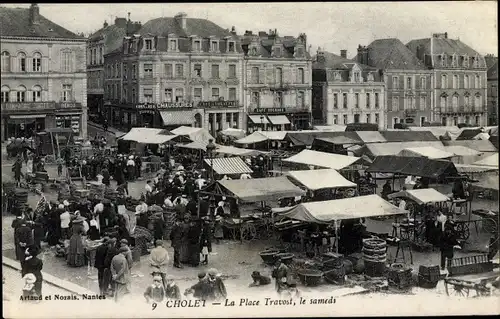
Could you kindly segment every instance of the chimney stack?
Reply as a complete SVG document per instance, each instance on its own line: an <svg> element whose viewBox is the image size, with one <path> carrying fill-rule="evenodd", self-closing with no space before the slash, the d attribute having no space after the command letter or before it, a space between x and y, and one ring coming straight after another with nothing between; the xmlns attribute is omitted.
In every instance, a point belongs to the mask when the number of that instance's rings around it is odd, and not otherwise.
<svg viewBox="0 0 500 319"><path fill-rule="evenodd" d="M126 28L128 23L128 22L126 18L115 18L115 26L116 26L120 28Z"/></svg>
<svg viewBox="0 0 500 319"><path fill-rule="evenodd" d="M448 38L448 34L446 31L444 34L444 38L447 39Z"/></svg>
<svg viewBox="0 0 500 319"><path fill-rule="evenodd" d="M38 24L39 24L40 13L39 12L39 8L37 4L31 4L29 11L29 17L30 21L29 21L31 25Z"/></svg>
<svg viewBox="0 0 500 319"><path fill-rule="evenodd" d="M340 56L343 58L347 59L347 50L343 49L345 50L340 50Z"/></svg>
<svg viewBox="0 0 500 319"><path fill-rule="evenodd" d="M187 29L187 14L183 12L179 12L174 18L184 31L185 30Z"/></svg>
<svg viewBox="0 0 500 319"><path fill-rule="evenodd" d="M232 26L231 30L231 34L234 35L236 35L237 34L234 26Z"/></svg>
<svg viewBox="0 0 500 319"><path fill-rule="evenodd" d="M106 20L105 20L103 25L103 29L104 28L108 27L108 24Z"/></svg>

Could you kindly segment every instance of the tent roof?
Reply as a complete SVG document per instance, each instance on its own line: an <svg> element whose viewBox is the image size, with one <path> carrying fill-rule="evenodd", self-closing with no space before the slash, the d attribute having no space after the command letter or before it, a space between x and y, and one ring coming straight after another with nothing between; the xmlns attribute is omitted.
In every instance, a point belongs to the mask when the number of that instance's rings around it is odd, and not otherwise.
<svg viewBox="0 0 500 319"><path fill-rule="evenodd" d="M181 126L171 131L171 133L178 135L187 136L190 140L195 141L200 141L208 143L209 140L211 139L215 141L214 137L209 133L207 129L201 128L191 127L185 126Z"/></svg>
<svg viewBox="0 0 500 319"><path fill-rule="evenodd" d="M358 140L357 140L344 136L337 136L333 137L318 137L314 139L315 141L317 140L336 145L351 144L361 144L363 143ZM314 145L314 141L313 142Z"/></svg>
<svg viewBox="0 0 500 319"><path fill-rule="evenodd" d="M394 215L407 213L407 211L401 209L389 203L377 195L373 194L374 195L360 196L349 198L325 201L303 203L291 208L276 208L272 210L281 214L289 218L307 222L324 223L329 223L336 220L350 219L366 217Z"/></svg>
<svg viewBox="0 0 500 319"><path fill-rule="evenodd" d="M449 158L454 156L454 154L446 151L429 146L422 146L424 147L419 147L407 148L401 151L398 155L401 156L422 156L433 159L440 159Z"/></svg>
<svg viewBox="0 0 500 319"><path fill-rule="evenodd" d="M476 150L480 152L498 152L498 151L494 145L488 140L455 140L453 141L442 141L442 144L446 146L455 146L457 145L467 147Z"/></svg>
<svg viewBox="0 0 500 319"><path fill-rule="evenodd" d="M187 135L198 132L199 131L203 129L201 128L192 127L186 126L180 126L175 129L171 130L172 133L178 135Z"/></svg>
<svg viewBox="0 0 500 319"><path fill-rule="evenodd" d="M498 168L499 166L499 162L498 158L499 154L497 152L496 154L489 156L483 159L473 163L474 165L489 166L495 167Z"/></svg>
<svg viewBox="0 0 500 319"><path fill-rule="evenodd" d="M217 153L233 155L238 156L257 156L267 154L267 152L260 151L258 150L241 148L230 146L221 145L221 146L216 149L215 152Z"/></svg>
<svg viewBox="0 0 500 319"><path fill-rule="evenodd" d="M342 169L351 165L362 159L358 157L335 154L316 151L310 150L304 150L299 153L283 160L283 161L287 162L318 166L319 167L337 169Z"/></svg>
<svg viewBox="0 0 500 319"><path fill-rule="evenodd" d="M341 132L345 131L346 127L345 125L341 125L335 124L337 125L319 126L314 126L314 130L315 129L319 131L334 131Z"/></svg>
<svg viewBox="0 0 500 319"><path fill-rule="evenodd" d="M431 159L424 157L412 157L390 156L379 156L375 158L373 164L366 170L370 172L389 173L397 173L405 175L419 176L423 177L436 178L441 176L445 176L449 177L458 175L458 172L455 166L452 162L443 160Z"/></svg>
<svg viewBox="0 0 500 319"><path fill-rule="evenodd" d="M261 133L260 131L256 131L249 135L240 139L236 140L235 143L240 144L252 144L262 142L267 140L267 137L262 134Z"/></svg>
<svg viewBox="0 0 500 319"><path fill-rule="evenodd" d="M498 174L486 174L488 175L482 177L482 178L476 183L471 184L475 187L486 189L499 190L499 178Z"/></svg>
<svg viewBox="0 0 500 319"><path fill-rule="evenodd" d="M207 159L203 160L210 166L213 165L213 169L217 174L224 175L231 175L249 173L253 172L248 166L241 158L237 157L232 157L230 158L219 158Z"/></svg>
<svg viewBox="0 0 500 319"><path fill-rule="evenodd" d="M287 172L286 174L310 190L315 190L329 188L356 187L358 185L343 177L340 173L333 169L320 169L318 170L313 170L291 171Z"/></svg>
<svg viewBox="0 0 500 319"><path fill-rule="evenodd" d="M245 131L241 129L228 128L226 129L219 132L219 133L223 135L230 136L238 138L242 138L246 136L246 135Z"/></svg>
<svg viewBox="0 0 500 319"><path fill-rule="evenodd" d="M461 130L456 126L430 126L428 127L409 127L408 129L411 131L428 131L430 132L437 138L444 135L448 132L456 138L461 132Z"/></svg>
<svg viewBox="0 0 500 319"><path fill-rule="evenodd" d="M429 131L417 131L395 130L391 131L385 130L387 131L381 131L380 133L387 142L404 142L421 141L419 142L428 141L438 141L437 137Z"/></svg>
<svg viewBox="0 0 500 319"><path fill-rule="evenodd" d="M208 142L202 141L196 141L186 144L177 144L176 147L183 148L201 150L206 151L206 148L208 144ZM219 145L215 144L217 147L221 147Z"/></svg>
<svg viewBox="0 0 500 319"><path fill-rule="evenodd" d="M121 137L121 139L129 141L134 141L139 143L148 144L161 144L169 141L177 137L177 135L170 133L168 130L152 128L138 128L136 127L131 129L128 133Z"/></svg>
<svg viewBox="0 0 500 319"><path fill-rule="evenodd" d="M456 156L475 156L480 154L480 152L470 148L463 146L458 145L455 145L451 146L444 146L444 150L448 152L452 153Z"/></svg>
<svg viewBox="0 0 500 319"><path fill-rule="evenodd" d="M439 149L445 149L440 141L430 141L426 142L418 141L411 141L409 142L397 142L377 143L373 143L367 144L357 150L353 151L356 156L360 156L365 154L373 158L379 156L391 155L395 155L399 154L403 150L408 148L427 147L433 147Z"/></svg>
<svg viewBox="0 0 500 319"><path fill-rule="evenodd" d="M358 132L346 132L324 131L298 131L294 132L288 132L285 139L291 143L296 146L312 146L314 139L319 138L326 138L345 137L349 138L353 140L357 140L359 142L363 142L356 133Z"/></svg>
<svg viewBox="0 0 500 319"><path fill-rule="evenodd" d="M378 131L358 131L356 132L360 139L365 143L380 143L387 142L387 141L382 134Z"/></svg>
<svg viewBox="0 0 500 319"><path fill-rule="evenodd" d="M432 188L425 189L420 189L401 191L388 195L389 199L396 198L407 198L412 200L421 205L424 204L432 203L445 202L450 200L450 198L436 190Z"/></svg>
<svg viewBox="0 0 500 319"><path fill-rule="evenodd" d="M273 201L282 198L301 196L306 192L295 185L285 177L281 176L282 177L275 177L251 179L223 180L217 182L235 196L245 202Z"/></svg>
<svg viewBox="0 0 500 319"><path fill-rule="evenodd" d="M455 164L455 168L456 167L458 172L461 173L479 173L493 171L498 170L498 167L488 166L483 166L471 164Z"/></svg>
<svg viewBox="0 0 500 319"><path fill-rule="evenodd" d="M471 140L476 136L483 131L481 128L463 128L460 134L456 139L457 140Z"/></svg>

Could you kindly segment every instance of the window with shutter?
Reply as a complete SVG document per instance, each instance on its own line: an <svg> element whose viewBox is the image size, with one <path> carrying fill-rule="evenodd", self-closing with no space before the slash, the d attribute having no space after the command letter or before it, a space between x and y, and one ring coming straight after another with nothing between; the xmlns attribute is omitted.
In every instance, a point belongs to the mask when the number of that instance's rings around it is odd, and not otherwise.
<svg viewBox="0 0 500 319"><path fill-rule="evenodd" d="M173 68L172 64L165 64L165 77L168 78L173 78Z"/></svg>
<svg viewBox="0 0 500 319"><path fill-rule="evenodd" d="M10 72L11 70L10 66L11 62L11 57L9 53L10 52L4 51L1 54L1 71L4 72Z"/></svg>
<svg viewBox="0 0 500 319"><path fill-rule="evenodd" d="M176 78L182 78L184 77L183 70L183 64L176 64Z"/></svg>
<svg viewBox="0 0 500 319"><path fill-rule="evenodd" d="M219 65L215 64L213 64L211 68L212 68L212 70L211 75L213 79L218 79L219 77Z"/></svg>
<svg viewBox="0 0 500 319"><path fill-rule="evenodd" d="M175 101L178 102L178 103L183 101L184 99L184 89L182 88L178 88L176 89L175 90Z"/></svg>
<svg viewBox="0 0 500 319"><path fill-rule="evenodd" d="M143 92L144 96L144 102L147 103L152 103L153 101L153 89L149 88L144 88Z"/></svg>
<svg viewBox="0 0 500 319"><path fill-rule="evenodd" d="M9 102L10 100L10 88L8 86L4 85L1 88L1 102L4 103Z"/></svg>
<svg viewBox="0 0 500 319"><path fill-rule="evenodd" d="M26 55L24 53L20 53L18 54L19 70L21 72L25 72L27 71L26 60Z"/></svg>
<svg viewBox="0 0 500 319"><path fill-rule="evenodd" d="M219 88L212 88L212 100L214 101L218 101L219 99L220 94L219 93Z"/></svg>
<svg viewBox="0 0 500 319"><path fill-rule="evenodd" d="M165 100L163 101L168 102L173 102L173 93L171 88L167 88L166 90L165 88Z"/></svg>
<svg viewBox="0 0 500 319"><path fill-rule="evenodd" d="M228 91L228 99L229 101L233 101L237 100L236 93L236 88L229 88Z"/></svg>
<svg viewBox="0 0 500 319"><path fill-rule="evenodd" d="M228 73L228 77L231 78L236 78L236 65L232 64L229 65Z"/></svg>
<svg viewBox="0 0 500 319"><path fill-rule="evenodd" d="M251 72L251 80L253 84L258 84L259 82L259 68L257 67L252 67Z"/></svg>

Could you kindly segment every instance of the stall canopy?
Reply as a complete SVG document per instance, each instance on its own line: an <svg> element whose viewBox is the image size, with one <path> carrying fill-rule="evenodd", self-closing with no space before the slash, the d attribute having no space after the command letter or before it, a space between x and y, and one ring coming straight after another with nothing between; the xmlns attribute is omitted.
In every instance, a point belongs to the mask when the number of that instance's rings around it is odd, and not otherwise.
<svg viewBox="0 0 500 319"><path fill-rule="evenodd" d="M284 115L274 115L272 116L268 116L269 121L274 125L284 125L291 124L291 123L288 118Z"/></svg>
<svg viewBox="0 0 500 319"><path fill-rule="evenodd" d="M325 137L315 138L313 142L313 146L317 141L322 142L334 145L355 144L363 144L359 140L350 138L345 136L337 136L335 137Z"/></svg>
<svg viewBox="0 0 500 319"><path fill-rule="evenodd" d="M498 169L499 165L498 154L497 152L496 154L489 156L483 159L473 163L475 165L485 166L489 166L494 167Z"/></svg>
<svg viewBox="0 0 500 319"><path fill-rule="evenodd" d="M479 151L466 147L462 146L458 146L457 145L453 146L444 146L444 150L448 152L452 153L456 156L477 156L481 154Z"/></svg>
<svg viewBox="0 0 500 319"><path fill-rule="evenodd" d="M411 156L409 157L421 156L433 159L439 159L450 158L454 156L454 154L449 152L432 147L428 146L428 147L423 146L425 147L421 147L407 148L401 151L398 155L401 156Z"/></svg>
<svg viewBox="0 0 500 319"><path fill-rule="evenodd" d="M191 127L185 126L181 126L171 131L171 133L178 135L184 136L188 138L192 141L199 141L208 142L210 139L215 140L213 136L206 129L202 128Z"/></svg>
<svg viewBox="0 0 500 319"><path fill-rule="evenodd" d="M305 187L310 190L315 190L331 188L336 188L355 187L358 185L343 177L340 173L333 169L321 169L317 170L290 171L285 173L294 180L301 184Z"/></svg>
<svg viewBox="0 0 500 319"><path fill-rule="evenodd" d="M239 148L230 146L225 146L221 145L214 151L217 153L230 155L239 156L256 156L263 155L267 154L267 152L259 151L258 150Z"/></svg>
<svg viewBox="0 0 500 319"><path fill-rule="evenodd" d="M455 168L456 167L458 172L461 173L479 173L495 171L499 169L498 167L488 166L483 166L471 164L455 164Z"/></svg>
<svg viewBox="0 0 500 319"><path fill-rule="evenodd" d="M169 132L168 130L151 128L132 128L128 133L121 137L122 140L133 141L138 143L149 144L161 144L165 143L174 139L178 136Z"/></svg>
<svg viewBox="0 0 500 319"><path fill-rule="evenodd" d="M346 137L359 142L362 142L358 135L354 132L346 132L324 131L298 131L294 132L288 132L285 139L295 146L312 146L314 139L319 138L325 138Z"/></svg>
<svg viewBox="0 0 500 319"><path fill-rule="evenodd" d="M346 126L344 125L340 125L334 124L336 125L322 126L314 126L314 129L320 131L333 131L342 132L346 130Z"/></svg>
<svg viewBox="0 0 500 319"><path fill-rule="evenodd" d="M325 224L340 220L349 219L405 214L408 212L393 205L383 199L379 195L375 195L360 196L349 198L325 201L313 202L306 202L290 208L275 208L273 211L289 218L302 221Z"/></svg>
<svg viewBox="0 0 500 319"><path fill-rule="evenodd" d="M489 174L487 175L482 177L477 183L472 183L473 187L477 187L477 188L494 190L498 191L499 189L499 178L498 174Z"/></svg>
<svg viewBox="0 0 500 319"><path fill-rule="evenodd" d="M446 146L462 146L470 148L480 152L486 153L489 152L493 153L494 152L499 152L496 148L490 141L486 140L456 140L454 141L442 141L442 144Z"/></svg>
<svg viewBox="0 0 500 319"><path fill-rule="evenodd" d="M415 202L420 205L433 203L446 202L451 199L447 196L432 188L428 188L426 189L419 189L402 191L390 194L388 196L389 199L396 198L407 198Z"/></svg>
<svg viewBox="0 0 500 319"><path fill-rule="evenodd" d="M415 142L420 141L418 142L440 141L437 137L429 131L414 131L396 130L390 131L380 131L380 133L387 142Z"/></svg>
<svg viewBox="0 0 500 319"><path fill-rule="evenodd" d="M354 155L359 156L366 155L371 158L374 158L378 156L393 155L397 155L403 150L408 148L427 147L433 147L439 149L443 149L444 147L440 141L430 141L426 142L416 141L412 141L408 142L399 142L377 143L372 143L366 144L360 148L353 151Z"/></svg>
<svg viewBox="0 0 500 319"><path fill-rule="evenodd" d="M177 144L176 147L190 149L197 150L201 150L206 151L206 148L208 144L208 142L202 141L196 141L186 144ZM220 147L217 143L216 145L215 143L216 147Z"/></svg>
<svg viewBox="0 0 500 319"><path fill-rule="evenodd" d="M248 115L249 119L255 124L270 124L266 116L254 115Z"/></svg>
<svg viewBox="0 0 500 319"><path fill-rule="evenodd" d="M360 139L365 143L382 143L387 142L387 141L382 134L378 131L358 131L356 132Z"/></svg>
<svg viewBox="0 0 500 319"><path fill-rule="evenodd" d="M195 122L193 110L184 110L180 111L176 110L177 111L160 111L160 115L162 119L164 125L168 126L181 125L191 125Z"/></svg>
<svg viewBox="0 0 500 319"><path fill-rule="evenodd" d="M267 140L267 137L262 134L261 133L260 131L256 131L249 135L240 139L235 141L235 143L240 144L251 144L263 142Z"/></svg>
<svg viewBox="0 0 500 319"><path fill-rule="evenodd" d="M253 172L248 166L241 158L237 157L233 157L229 158L221 158L205 159L205 163L207 163L209 167L211 166L215 172L220 175L234 175L247 173L248 174Z"/></svg>
<svg viewBox="0 0 500 319"><path fill-rule="evenodd" d="M428 131L430 132L437 138L446 134L447 133L449 133L452 138L455 139L460 135L461 131L457 126L430 126L424 127L426 126L422 127L409 127L409 131L413 131L417 132L422 131Z"/></svg>
<svg viewBox="0 0 500 319"><path fill-rule="evenodd" d="M228 128L226 129L221 131L218 133L225 136L229 136L231 137L240 139L246 136L245 130L232 128Z"/></svg>
<svg viewBox="0 0 500 319"><path fill-rule="evenodd" d="M285 162L294 163L317 166L322 168L341 169L345 168L361 160L362 159L358 157L350 156L328 153L309 150L304 150L299 153L283 160Z"/></svg>
<svg viewBox="0 0 500 319"><path fill-rule="evenodd" d="M287 198L305 195L305 191L295 185L285 177L281 176L282 177L275 177L252 179L224 180L218 181L221 186L242 201L247 202L274 201L283 198Z"/></svg>
<svg viewBox="0 0 500 319"><path fill-rule="evenodd" d="M405 175L418 176L431 178L448 177L454 177L458 175L458 172L453 162L435 159L431 159L424 157L411 157L389 156L378 156L367 170L370 172L389 173L393 173Z"/></svg>

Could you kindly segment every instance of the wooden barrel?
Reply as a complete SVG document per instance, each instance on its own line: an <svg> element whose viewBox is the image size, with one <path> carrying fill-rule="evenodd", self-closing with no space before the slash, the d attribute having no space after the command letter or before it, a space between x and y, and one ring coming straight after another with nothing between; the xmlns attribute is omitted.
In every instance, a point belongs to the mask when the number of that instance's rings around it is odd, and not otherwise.
<svg viewBox="0 0 500 319"><path fill-rule="evenodd" d="M419 267L418 278L418 286L422 288L426 288L430 289L435 288L440 279L440 269L438 265L422 265Z"/></svg>

